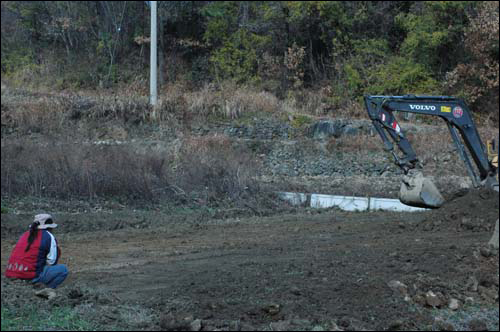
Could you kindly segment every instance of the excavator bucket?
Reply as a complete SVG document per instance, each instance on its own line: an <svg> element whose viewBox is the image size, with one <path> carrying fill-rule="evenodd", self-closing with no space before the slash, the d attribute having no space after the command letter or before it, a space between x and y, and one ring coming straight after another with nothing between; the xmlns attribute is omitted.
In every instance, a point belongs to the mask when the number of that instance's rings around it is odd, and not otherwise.
<svg viewBox="0 0 500 332"><path fill-rule="evenodd" d="M426 208L440 208L444 203L444 198L431 180L423 176L422 172L418 171L410 171L409 175L404 175L400 190L399 197L401 202L407 205Z"/></svg>

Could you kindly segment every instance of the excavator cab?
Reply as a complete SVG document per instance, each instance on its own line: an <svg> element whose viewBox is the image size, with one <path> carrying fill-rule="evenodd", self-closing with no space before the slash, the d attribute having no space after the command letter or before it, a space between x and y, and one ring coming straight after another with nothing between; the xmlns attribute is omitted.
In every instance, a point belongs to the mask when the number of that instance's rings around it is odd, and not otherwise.
<svg viewBox="0 0 500 332"><path fill-rule="evenodd" d="M412 206L428 208L438 208L444 204L445 200L431 179L424 176L419 168L420 164L415 152L392 112L396 111L437 116L442 118L446 123L459 154L463 161L475 187L486 186L498 189L498 152L496 156L496 165L491 155L491 151L495 151L495 147L489 144L486 148L481 140L467 105L461 100L453 97L445 96L417 96L413 95L397 96L374 96L368 95L363 98L369 115L376 130L382 138L385 148L394 157L395 163L403 170L404 174L400 190L399 198L402 203ZM472 161L476 164L476 171L473 166ZM394 149L396 144L399 150Z"/></svg>
<svg viewBox="0 0 500 332"><path fill-rule="evenodd" d="M493 166L496 170L496 184L493 185L493 189L497 191L498 193L499 189L499 177L498 158L500 153L500 147L498 143L498 139L496 140L491 140L487 141L487 150L488 158Z"/></svg>
<svg viewBox="0 0 500 332"><path fill-rule="evenodd" d="M500 148L497 143L497 140L488 140L487 143L487 150L488 158L493 166L497 169L497 183L498 181L498 158L499 152L498 152Z"/></svg>

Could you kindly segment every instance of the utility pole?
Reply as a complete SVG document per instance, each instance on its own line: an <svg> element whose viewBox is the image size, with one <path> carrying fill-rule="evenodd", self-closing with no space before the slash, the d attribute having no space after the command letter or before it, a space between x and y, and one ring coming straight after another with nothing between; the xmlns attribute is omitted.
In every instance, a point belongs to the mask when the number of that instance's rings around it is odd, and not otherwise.
<svg viewBox="0 0 500 332"><path fill-rule="evenodd" d="M157 1L150 1L151 7L151 22L150 45L150 104L155 107L157 103Z"/></svg>

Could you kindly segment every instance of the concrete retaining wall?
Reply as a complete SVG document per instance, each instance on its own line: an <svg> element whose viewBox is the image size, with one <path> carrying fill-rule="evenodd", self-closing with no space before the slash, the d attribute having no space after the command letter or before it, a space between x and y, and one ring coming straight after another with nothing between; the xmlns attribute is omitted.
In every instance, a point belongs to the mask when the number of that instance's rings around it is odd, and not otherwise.
<svg viewBox="0 0 500 332"><path fill-rule="evenodd" d="M346 211L369 211L382 210L404 212L411 212L424 211L429 209L412 207L402 203L397 199L378 198L346 196L315 194L294 193L288 192L279 193L281 199L289 202L293 205L317 208L326 208L337 207Z"/></svg>
<svg viewBox="0 0 500 332"><path fill-rule="evenodd" d="M350 196L335 196L331 195L311 194L311 203L310 207L317 208L323 208L338 207L343 210L350 211L365 211L369 209L369 198L358 197Z"/></svg>

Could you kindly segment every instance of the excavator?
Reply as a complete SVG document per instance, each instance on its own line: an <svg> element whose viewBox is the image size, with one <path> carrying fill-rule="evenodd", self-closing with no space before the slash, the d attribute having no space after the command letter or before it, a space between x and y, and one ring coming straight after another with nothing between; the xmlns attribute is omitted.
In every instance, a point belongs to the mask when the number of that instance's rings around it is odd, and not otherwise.
<svg viewBox="0 0 500 332"><path fill-rule="evenodd" d="M378 96L366 95L364 99L369 116L376 130L383 140L385 149L393 155L396 164L401 168L405 175L402 182L399 198L402 203L412 206L430 208L438 208L444 204L444 198L432 181L424 176L420 169L419 159L396 119L393 112L397 111L442 117L446 123L459 154L465 164L474 187L484 186L498 191L498 153L494 152L494 142L489 142L486 147L482 142L468 107L461 99L447 96L418 96L414 95L396 96ZM477 168L476 172L465 148L467 148ZM395 142L402 154L396 153ZM463 140L462 144L459 133Z"/></svg>
<svg viewBox="0 0 500 332"><path fill-rule="evenodd" d="M399 194L399 198L402 203L412 206L428 208L439 208L444 204L445 200L436 186L429 178L423 175L421 165L415 152L395 117L394 112L402 112L436 116L444 120L449 130L457 151L465 165L474 187L485 187L498 191L499 186L498 171L498 147L495 147L495 141L488 141L486 147L482 142L469 109L463 100L448 96L427 96L409 95L399 96L365 95L364 100L368 114L376 130L383 140L385 150L393 156L395 164L400 167L404 174ZM490 243L498 248L498 221L497 219L495 232ZM400 151L394 148L396 144ZM475 169L472 162L476 165Z"/></svg>

